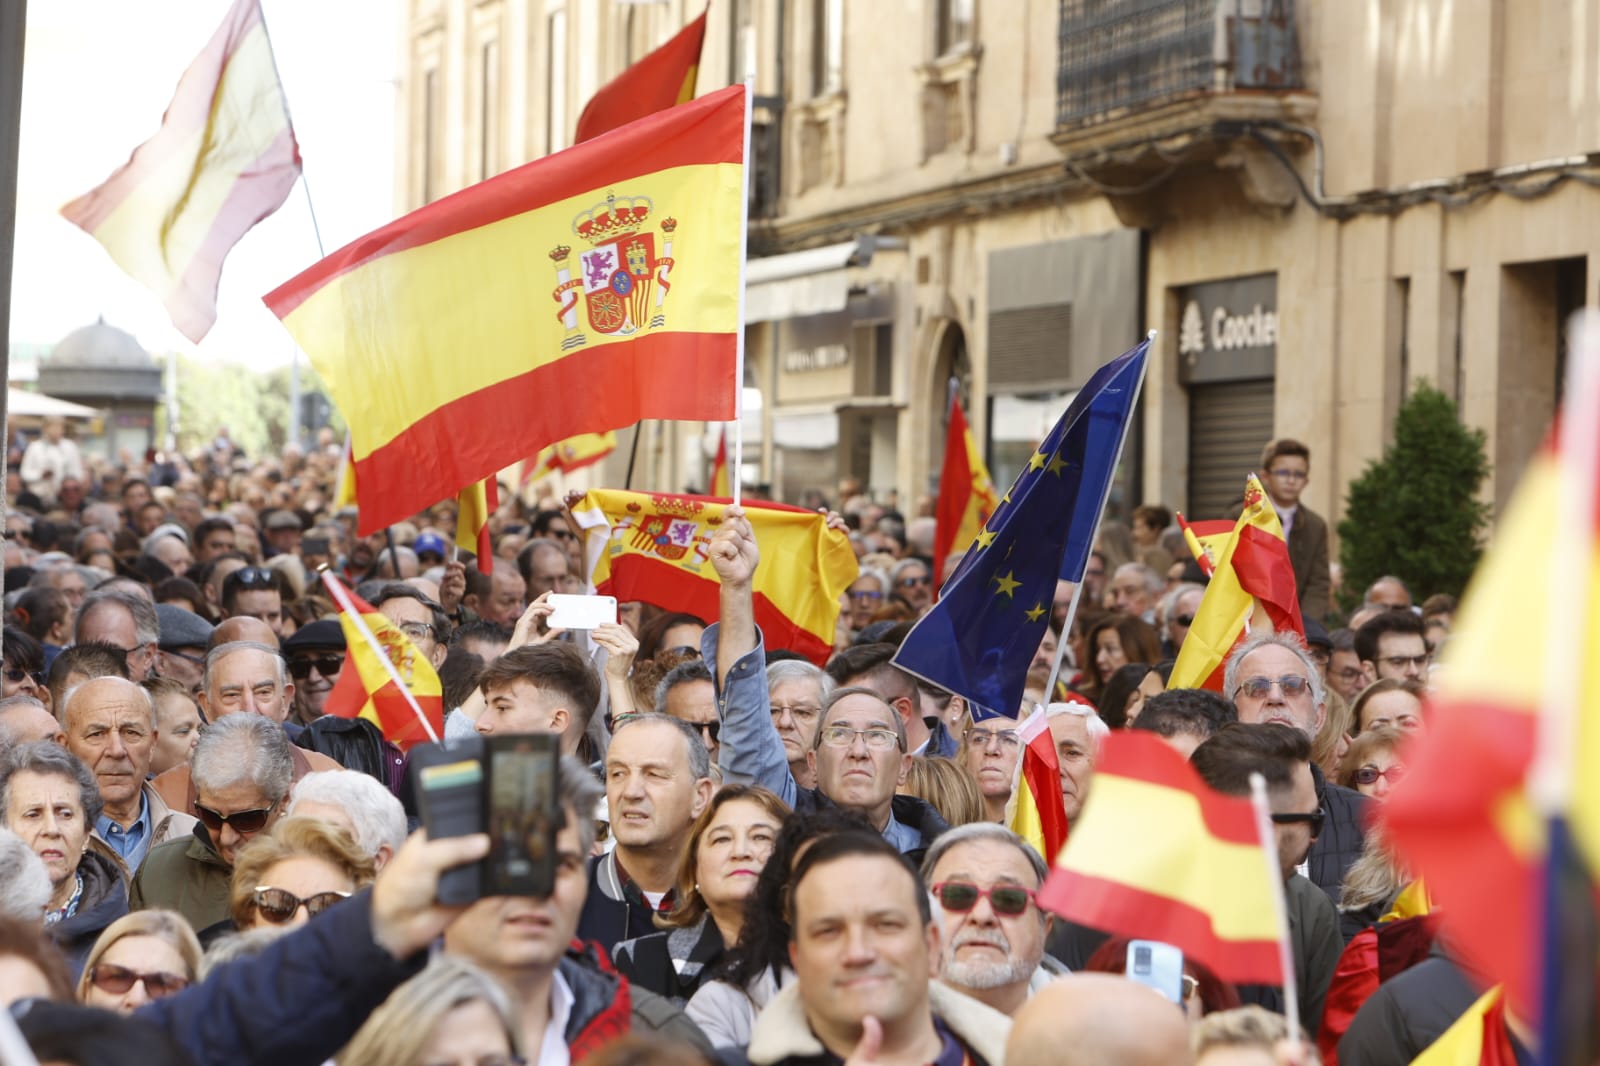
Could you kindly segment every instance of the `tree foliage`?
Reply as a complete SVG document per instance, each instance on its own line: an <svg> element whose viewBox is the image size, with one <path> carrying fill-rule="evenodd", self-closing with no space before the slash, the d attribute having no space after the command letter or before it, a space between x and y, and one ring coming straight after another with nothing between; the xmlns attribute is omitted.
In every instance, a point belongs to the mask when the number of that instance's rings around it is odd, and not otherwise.
<svg viewBox="0 0 1600 1066"><path fill-rule="evenodd" d="M209 443L225 425L232 439L249 457L280 454L289 434L290 370L285 366L260 371L232 363L206 362L180 357L178 363L179 432L178 443L180 450L189 451ZM303 364L299 375L302 395L315 391L325 391L313 368ZM335 410L332 421L339 436L344 432L343 423Z"/></svg>
<svg viewBox="0 0 1600 1066"><path fill-rule="evenodd" d="M1338 525L1345 605L1354 608L1363 592L1376 578L1389 574L1402 578L1417 599L1440 592L1459 596L1479 559L1491 508L1477 495L1490 471L1484 431L1463 426L1455 403L1441 391L1422 381L1396 414L1393 443L1349 485L1344 518Z"/></svg>

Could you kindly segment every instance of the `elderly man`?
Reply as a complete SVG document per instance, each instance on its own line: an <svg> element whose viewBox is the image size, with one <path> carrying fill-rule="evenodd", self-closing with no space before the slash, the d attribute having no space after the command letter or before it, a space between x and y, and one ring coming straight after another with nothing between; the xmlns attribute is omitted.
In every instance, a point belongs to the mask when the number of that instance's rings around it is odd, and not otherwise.
<svg viewBox="0 0 1600 1066"><path fill-rule="evenodd" d="M272 826L279 818L294 779L293 747L279 726L254 714L233 714L212 722L201 736L191 762L196 813L200 823L191 836L153 846L134 879L130 891L130 909L164 908L178 911L201 933L228 919L231 872L239 849L251 838Z"/></svg>
<svg viewBox="0 0 1600 1066"><path fill-rule="evenodd" d="M986 813L990 822L1003 822L1006 808L1012 794L1016 768L1021 752L1021 741L1017 730L1020 723L1016 718L992 717L975 723L966 730L956 759L976 780L985 803Z"/></svg>
<svg viewBox="0 0 1600 1066"><path fill-rule="evenodd" d="M1087 797L1100 747L1110 730L1093 708L1081 703L1052 703L1046 709L1047 720L1057 752L1063 803L1069 824L1075 822Z"/></svg>
<svg viewBox="0 0 1600 1066"><path fill-rule="evenodd" d="M463 598L463 604L483 619L503 625L514 626L525 608L529 584L519 572L515 563L496 558L493 563L493 572L489 575L487 592L469 593Z"/></svg>
<svg viewBox="0 0 1600 1066"><path fill-rule="evenodd" d="M419 590L402 582L388 582L380 587L370 601L372 606L401 629L436 670L441 666L448 652L449 620L442 607Z"/></svg>
<svg viewBox="0 0 1600 1066"><path fill-rule="evenodd" d="M191 834L196 819L171 809L147 780L158 731L155 711L149 693L126 679L102 676L85 682L67 693L62 716L67 748L93 772L104 804L93 835L118 855L129 870L137 870L152 846Z"/></svg>
<svg viewBox="0 0 1600 1066"><path fill-rule="evenodd" d="M948 824L931 806L916 797L896 795L896 787L910 765L905 717L876 691L861 686L834 690L824 707L815 741L806 757L817 787L801 789L788 769L787 749L772 724L761 634L755 624L752 581L760 557L753 532L741 508L730 508L711 542L710 554L720 579L720 620L702 634L703 659L716 663L716 678L724 709L719 762L726 782L755 783L770 789L801 813L832 804L858 811L901 851L919 858ZM912 708L921 706L914 682L907 695Z"/></svg>
<svg viewBox="0 0 1600 1066"><path fill-rule="evenodd" d="M351 834L363 852L373 857L377 869L381 870L404 843L407 833L407 821L403 806L393 793L370 775L351 770L313 772L299 779L293 786L286 815L314 818L341 827Z"/></svg>
<svg viewBox="0 0 1600 1066"><path fill-rule="evenodd" d="M1189 1028L1182 1013L1146 987L1122 977L1099 973L1069 974L1044 989L1016 1014L1005 1052L1007 1066L1187 1066L1192 1060L1189 1050Z"/></svg>
<svg viewBox="0 0 1600 1066"><path fill-rule="evenodd" d="M161 526L144 539L141 548L141 554L160 563L177 576L182 576L192 567L194 560L187 541L187 535L180 525L169 523Z"/></svg>
<svg viewBox="0 0 1600 1066"><path fill-rule="evenodd" d="M545 593L565 591L564 582L569 575L570 565L569 557L561 545L550 539L536 538L528 542L518 554L516 562L519 574L525 582L524 594L530 601Z"/></svg>
<svg viewBox="0 0 1600 1066"><path fill-rule="evenodd" d="M822 836L800 856L791 879L789 910L792 933L789 948L796 979L769 1002L755 1023L748 1059L759 1066L794 1066L821 1061L924 1063L1003 1062L1010 1023L1004 1014L930 979L941 950L942 934L932 915L928 894L905 858L880 837L856 830Z"/></svg>
<svg viewBox="0 0 1600 1066"><path fill-rule="evenodd" d="M1034 901L1049 871L1040 855L1014 833L998 824L974 823L952 829L937 840L923 861L921 875L942 914L941 980L945 984L1012 1017L1028 998L1061 972L1052 959L1046 970L1045 942L1052 920Z"/></svg>
<svg viewBox="0 0 1600 1066"><path fill-rule="evenodd" d="M1320 677L1311 658L1294 634L1264 634L1250 638L1235 648L1227 661L1224 674L1225 692L1232 695L1241 723L1275 722L1296 728L1309 739L1316 737L1325 717L1325 696ZM1337 903L1345 873L1364 850L1367 798L1348 788L1326 781L1320 768L1312 762L1309 768L1327 822L1311 851L1306 875Z"/></svg>
<svg viewBox="0 0 1600 1066"><path fill-rule="evenodd" d="M160 632L158 644L158 672L161 677L174 679L182 684L192 693L198 693L201 687L206 649L214 629L212 625L194 613L171 604L156 605Z"/></svg>
<svg viewBox="0 0 1600 1066"><path fill-rule="evenodd" d="M1413 603L1411 593L1403 581L1396 576L1383 576L1374 581L1364 594L1363 607L1374 607L1385 610L1411 610Z"/></svg>
<svg viewBox="0 0 1600 1066"><path fill-rule="evenodd" d="M1154 608L1165 586L1165 580L1162 574L1142 563L1130 562L1119 566L1114 573L1111 583L1111 592L1115 610L1136 616L1151 624L1155 624Z"/></svg>
<svg viewBox="0 0 1600 1066"><path fill-rule="evenodd" d="M896 645L885 643L853 645L841 651L828 662L827 671L838 687L864 687L870 689L896 710L902 720L909 750L913 756L955 757L959 743L936 717L930 722L923 717L920 694L914 678L891 661L898 650Z"/></svg>
<svg viewBox="0 0 1600 1066"><path fill-rule="evenodd" d="M618 723L605 757L604 774L608 812L616 845L612 851L589 862L589 887L579 924L579 937L598 942L609 951L620 941L654 933L654 914L671 910L676 903L674 888L692 826L714 793L709 757L696 729L667 715L646 714Z"/></svg>
<svg viewBox="0 0 1600 1066"><path fill-rule="evenodd" d="M26 743L47 740L65 744L65 736L58 721L40 700L31 695L20 694L0 699L0 750Z"/></svg>
<svg viewBox="0 0 1600 1066"><path fill-rule="evenodd" d="M1363 670L1364 684L1387 678L1398 680L1425 680L1431 657L1425 637L1426 631L1423 619L1409 611L1386 611L1367 621L1355 633L1354 648Z"/></svg>
<svg viewBox="0 0 1600 1066"><path fill-rule="evenodd" d="M784 747L790 773L801 788L815 788L815 776L808 760L808 753L814 748L823 708L834 687L832 678L816 666L796 659L773 662L765 669L772 723Z"/></svg>
<svg viewBox="0 0 1600 1066"><path fill-rule="evenodd" d="M1202 586L1186 582L1175 586L1164 598L1163 625L1164 652L1168 657L1176 658L1186 638L1205 591Z"/></svg>
<svg viewBox="0 0 1600 1066"><path fill-rule="evenodd" d="M146 679L154 670L159 650L159 620L153 602L145 596L120 587L100 588L86 596L77 617L74 632L75 643L99 642L115 646L125 653L130 679L137 682Z"/></svg>
<svg viewBox="0 0 1600 1066"><path fill-rule="evenodd" d="M556 875L552 892L546 897L487 897L474 903L449 925L444 938L445 953L484 968L510 994L512 1019L529 1062L560 1064L578 1060L607 1041L629 1032L692 1042L709 1054L703 1035L676 1008L618 976L613 968L600 963L592 947L580 947L574 938L582 936L580 917L595 896L589 878L594 866L584 862L594 843L595 825L591 814L601 794L592 776L575 758L564 758L557 773L557 792L565 817L556 835Z"/></svg>

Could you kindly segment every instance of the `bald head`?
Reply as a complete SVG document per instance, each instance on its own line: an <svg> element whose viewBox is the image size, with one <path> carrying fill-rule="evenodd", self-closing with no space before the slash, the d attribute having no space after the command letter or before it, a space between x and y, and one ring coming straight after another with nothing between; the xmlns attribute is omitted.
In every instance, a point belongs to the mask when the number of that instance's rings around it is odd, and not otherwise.
<svg viewBox="0 0 1600 1066"><path fill-rule="evenodd" d="M1006 1053L1007 1066L1184 1066L1191 1062L1188 1027L1182 1010L1151 989L1118 976L1095 973L1066 975L1043 988L1015 1015Z"/></svg>
<svg viewBox="0 0 1600 1066"><path fill-rule="evenodd" d="M225 619L216 626L207 643L208 651L224 644L239 642L251 642L265 644L273 648L279 648L279 637L269 624L257 618L245 616L236 616Z"/></svg>

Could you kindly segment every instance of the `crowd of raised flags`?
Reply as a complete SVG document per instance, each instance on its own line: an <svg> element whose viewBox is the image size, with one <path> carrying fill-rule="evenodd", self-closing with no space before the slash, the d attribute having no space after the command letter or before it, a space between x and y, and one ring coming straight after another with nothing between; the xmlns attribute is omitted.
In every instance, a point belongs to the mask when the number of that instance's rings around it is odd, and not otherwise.
<svg viewBox="0 0 1600 1066"><path fill-rule="evenodd" d="M649 418L725 422L738 416L748 94L741 86L695 96L704 15L589 102L574 147L426 205L317 262L264 297L321 374L351 429L340 493L356 503L364 535L456 496L458 549L490 562L498 474L521 462L528 478L588 466L615 448L615 432ZM1454 951L1500 981L1421 1062L1494 1062L1504 1052L1506 1011L1541 1029L1545 1062L1570 1035L1558 985L1586 976L1592 1014L1594 954L1560 952L1566 929L1594 926L1594 895L1550 888L1585 880L1600 855L1600 776L1585 759L1596 747L1594 661L1600 660L1600 559L1595 558L1595 435L1575 431L1600 410L1600 394L1568 394L1569 419L1526 473L1460 615L1431 711L1437 723L1384 810L1382 830L1405 865L1424 881ZM1086 808L1069 829L1042 710L1025 719L1009 823L1056 866L1039 904L1087 926L1170 941L1229 981L1285 984L1283 900L1251 803L1213 793L1181 758L1149 737L1114 735L1103 748ZM1148 338L1095 372L1004 494L990 481L958 401L952 395L932 558L939 598L907 635L894 661L905 671L965 700L974 720L1019 714L1027 671L1051 622L1058 581L1081 587L1153 343ZM176 327L197 341L214 321L216 283L228 248L290 194L300 162L257 2L241 0L182 80L160 131L102 186L63 209L167 305ZM738 494L723 433L707 497L596 488L569 506L586 539L586 577L592 592L715 618L719 578L702 547ZM1173 669L1170 686L1221 689L1223 661L1249 632L1304 632L1282 525L1260 484L1245 470L1242 515L1182 524L1208 586ZM754 580L755 620L767 642L823 664L834 651L841 596L859 574L849 542L815 513L766 503L748 508L763 563ZM329 576L353 664L330 696L329 713L366 717L403 748L445 733L439 675L400 629ZM1569 522L1555 520L1573 498L1589 501ZM1551 742L1549 708L1559 706L1559 741Z"/></svg>

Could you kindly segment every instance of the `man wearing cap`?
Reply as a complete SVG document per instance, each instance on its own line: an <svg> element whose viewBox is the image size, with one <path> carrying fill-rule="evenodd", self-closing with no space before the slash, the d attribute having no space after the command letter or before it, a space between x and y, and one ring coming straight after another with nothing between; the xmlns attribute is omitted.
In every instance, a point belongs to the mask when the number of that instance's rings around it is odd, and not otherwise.
<svg viewBox="0 0 1600 1066"><path fill-rule="evenodd" d="M204 658L214 627L196 614L172 604L156 604L159 629L157 671L160 676L178 681L192 693L199 693L203 676Z"/></svg>
<svg viewBox="0 0 1600 1066"><path fill-rule="evenodd" d="M309 724L324 714L324 706L345 662L346 642L341 623L330 619L319 619L300 628L281 645L295 687L291 719L301 724Z"/></svg>
<svg viewBox="0 0 1600 1066"><path fill-rule="evenodd" d="M269 558L281 554L294 554L298 550L303 532L303 525L299 516L293 510L281 509L270 512L264 521L265 543L263 547L264 557Z"/></svg>
<svg viewBox="0 0 1600 1066"><path fill-rule="evenodd" d="M423 569L444 564L446 552L446 542L440 534L430 530L420 533L411 546L417 556L419 564Z"/></svg>

